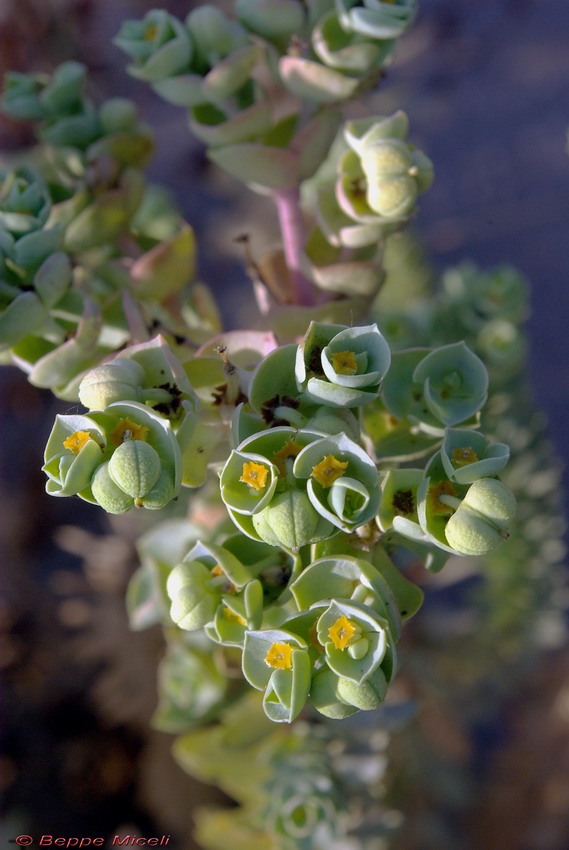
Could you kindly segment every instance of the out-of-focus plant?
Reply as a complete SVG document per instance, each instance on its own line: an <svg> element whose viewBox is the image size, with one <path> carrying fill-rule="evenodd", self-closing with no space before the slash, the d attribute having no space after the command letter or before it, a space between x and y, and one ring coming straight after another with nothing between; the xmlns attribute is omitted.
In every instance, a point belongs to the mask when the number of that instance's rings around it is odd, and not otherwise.
<svg viewBox="0 0 569 850"><path fill-rule="evenodd" d="M515 273L460 270L445 277L445 295L413 312L411 302L399 301L397 310L373 307L385 277L384 252L406 226L433 179L433 164L414 144L404 112L344 121L343 106L375 86L416 9L412 0L354 3L341 0L238 0L232 18L210 4L194 8L184 22L160 9L123 24L114 42L130 59L128 71L169 102L188 111L190 130L205 144L210 160L275 204L283 246L247 260L260 317L250 329L223 331L214 291L196 279L193 230L143 174L152 152L152 135L129 100L114 98L97 107L87 93L84 67L71 61L48 74L8 74L2 104L9 116L34 122L42 150L34 170L26 165L0 175L0 342L3 360L24 368L32 382L87 410L59 415L44 450L48 493L78 497L117 515L138 509L167 511L139 540L140 566L132 579L127 602L133 629L162 624L168 648L159 672L160 700L153 722L164 731L185 733L174 748L183 766L208 781L215 781L241 804L234 813L202 814L198 830L205 846L340 848L353 831L355 847L366 847L365 831L390 832L385 810L354 814L357 796L377 797L381 772L365 768L357 726L345 722L345 734L329 722L380 707L397 675L398 646L404 622L419 611L424 596L404 565L419 559L433 576L450 557L494 556L515 521L515 498L507 484L508 434L495 433L484 411L495 375L518 376L523 340L518 326L525 313L525 293ZM331 758L344 734L343 756Z"/></svg>

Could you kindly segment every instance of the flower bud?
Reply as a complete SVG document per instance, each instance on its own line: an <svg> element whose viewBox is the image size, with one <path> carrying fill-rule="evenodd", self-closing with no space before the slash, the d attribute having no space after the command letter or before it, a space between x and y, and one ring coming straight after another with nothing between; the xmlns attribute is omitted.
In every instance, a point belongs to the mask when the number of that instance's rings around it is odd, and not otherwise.
<svg viewBox="0 0 569 850"><path fill-rule="evenodd" d="M88 372L81 382L79 389L79 398L82 404L90 410L104 410L110 403L130 400L139 401L141 397L140 389L144 380L144 370L136 361L124 358L118 358Z"/></svg>
<svg viewBox="0 0 569 850"><path fill-rule="evenodd" d="M446 539L451 547L462 554L475 555L485 555L509 536L507 525L513 520L516 510L516 502L511 492L501 481L491 478L476 480L469 489L460 506L447 522L445 531Z"/></svg>

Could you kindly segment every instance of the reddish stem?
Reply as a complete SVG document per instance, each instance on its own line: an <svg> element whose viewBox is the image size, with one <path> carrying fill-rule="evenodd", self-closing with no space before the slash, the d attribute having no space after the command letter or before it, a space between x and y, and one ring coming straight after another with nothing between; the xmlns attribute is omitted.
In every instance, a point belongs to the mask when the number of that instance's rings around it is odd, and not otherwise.
<svg viewBox="0 0 569 850"><path fill-rule="evenodd" d="M289 273L292 294L294 303L299 305L310 306L314 304L314 290L312 284L302 271L302 260L304 256L305 234L302 213L300 209L298 187L274 192L273 197L277 207L286 263Z"/></svg>

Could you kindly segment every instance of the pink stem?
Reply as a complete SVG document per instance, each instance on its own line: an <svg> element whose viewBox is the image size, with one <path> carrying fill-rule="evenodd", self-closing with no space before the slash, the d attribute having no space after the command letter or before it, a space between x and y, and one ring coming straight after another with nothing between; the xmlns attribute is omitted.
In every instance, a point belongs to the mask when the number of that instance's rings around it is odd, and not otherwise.
<svg viewBox="0 0 569 850"><path fill-rule="evenodd" d="M283 190L272 194L277 207L286 263L289 271L289 276L294 304L309 306L314 304L314 287L302 271L302 259L304 255L304 246L305 242L304 223L299 203L299 192L297 187L291 189Z"/></svg>

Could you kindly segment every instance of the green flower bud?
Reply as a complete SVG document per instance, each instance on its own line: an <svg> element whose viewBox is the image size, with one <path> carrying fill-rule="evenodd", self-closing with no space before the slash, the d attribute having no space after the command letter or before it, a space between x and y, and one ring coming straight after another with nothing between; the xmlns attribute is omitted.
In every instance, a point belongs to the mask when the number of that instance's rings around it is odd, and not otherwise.
<svg viewBox="0 0 569 850"><path fill-rule="evenodd" d="M516 510L516 503L513 495L503 483L493 478L478 479L472 484L457 510L449 519L445 531L447 541L453 549L462 554L473 555L485 555L509 536L507 526L513 520Z"/></svg>
<svg viewBox="0 0 569 850"><path fill-rule="evenodd" d="M143 368L135 361L124 358L118 358L88 372L81 382L79 389L79 399L84 406L91 410L104 410L110 403L130 400L141 401L141 389L145 377Z"/></svg>
<svg viewBox="0 0 569 850"><path fill-rule="evenodd" d="M149 82L159 81L183 72L189 65L192 56L193 48L189 32L179 20L163 10L151 10L141 21L127 21L123 23L114 43L135 61L128 68L129 73L139 79Z"/></svg>
<svg viewBox="0 0 569 850"><path fill-rule="evenodd" d="M109 473L114 482L126 493L136 499L146 495L156 482L160 474L161 467L160 458L156 450L141 440L127 439L114 452L109 463Z"/></svg>
<svg viewBox="0 0 569 850"><path fill-rule="evenodd" d="M97 469L91 481L91 491L93 496L96 501L107 513L116 514L122 514L130 510L134 507L134 499L116 484L110 474L109 469L109 461L100 465Z"/></svg>
<svg viewBox="0 0 569 850"><path fill-rule="evenodd" d="M171 617L184 630L193 630L210 624L208 633L215 641L231 645L241 645L246 627L259 626L262 613L262 591L259 582L252 582L256 574L227 549L214 544L198 542L172 572L167 583L167 591L172 602ZM247 590L252 583L254 588Z"/></svg>
<svg viewBox="0 0 569 850"><path fill-rule="evenodd" d="M212 586L211 569L198 562L183 563L174 568L167 579L167 591L172 603L170 613L171 618L180 628L190 631L200 628L213 619L219 602L220 595L216 586Z"/></svg>
<svg viewBox="0 0 569 850"><path fill-rule="evenodd" d="M292 722L302 710L309 693L311 677L311 665L305 641L292 633L284 630L247 631L245 638L242 664L244 676L253 687L259 690L264 690L263 707L268 717L275 722Z"/></svg>
<svg viewBox="0 0 569 850"><path fill-rule="evenodd" d="M429 159L406 142L408 123L404 113L399 112L388 118L368 119L348 123L345 128L345 138L352 149L342 157L339 164L340 174L336 190L338 202L348 216L364 223L373 224L375 215L388 222L407 218L413 212L418 194L429 188L433 178L433 167Z"/></svg>

